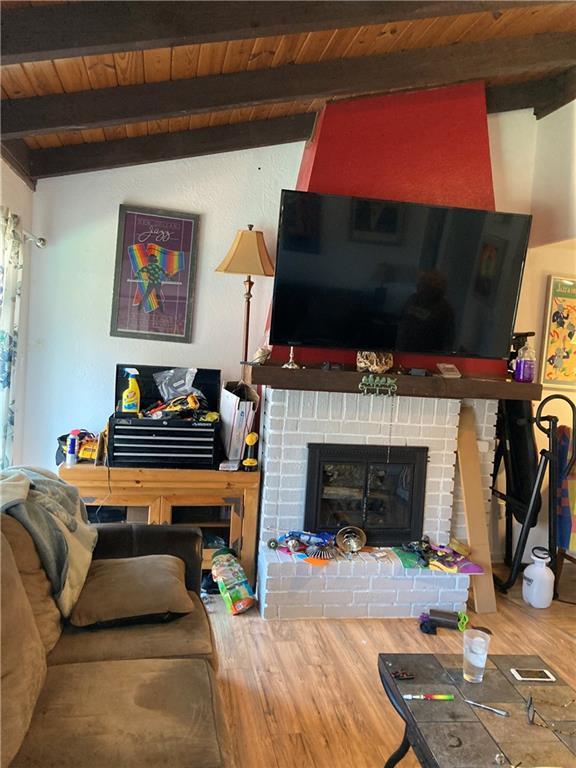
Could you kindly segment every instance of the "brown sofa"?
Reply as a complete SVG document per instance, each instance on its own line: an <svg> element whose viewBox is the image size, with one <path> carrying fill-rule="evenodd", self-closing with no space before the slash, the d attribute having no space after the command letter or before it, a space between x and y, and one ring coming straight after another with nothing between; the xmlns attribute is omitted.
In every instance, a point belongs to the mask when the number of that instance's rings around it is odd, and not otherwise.
<svg viewBox="0 0 576 768"><path fill-rule="evenodd" d="M233 765L214 678L215 652L209 621L199 596L203 539L199 531L184 528L124 524L99 526L99 537L93 560L163 554L175 555L184 561L186 587L195 604L193 612L169 622L96 629L78 629L63 623L31 537L15 519L1 515L2 542L1 575L2 596L2 722L1 767L26 768L229 768Z"/></svg>

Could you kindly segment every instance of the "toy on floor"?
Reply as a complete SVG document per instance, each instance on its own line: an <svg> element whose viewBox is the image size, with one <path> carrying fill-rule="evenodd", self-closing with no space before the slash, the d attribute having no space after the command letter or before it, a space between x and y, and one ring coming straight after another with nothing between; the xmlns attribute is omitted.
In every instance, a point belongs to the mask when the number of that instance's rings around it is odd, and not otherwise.
<svg viewBox="0 0 576 768"><path fill-rule="evenodd" d="M466 628L469 622L467 614L463 612L447 611L436 609L430 609L428 613L422 613L419 618L421 631L426 634L436 634L438 626L450 629L455 629L463 632Z"/></svg>
<svg viewBox="0 0 576 768"><path fill-rule="evenodd" d="M229 613L235 615L245 612L255 604L255 599L253 591L246 577L244 570L236 558L234 550L227 548L223 548L216 551L212 557L212 576L217 585Z"/></svg>

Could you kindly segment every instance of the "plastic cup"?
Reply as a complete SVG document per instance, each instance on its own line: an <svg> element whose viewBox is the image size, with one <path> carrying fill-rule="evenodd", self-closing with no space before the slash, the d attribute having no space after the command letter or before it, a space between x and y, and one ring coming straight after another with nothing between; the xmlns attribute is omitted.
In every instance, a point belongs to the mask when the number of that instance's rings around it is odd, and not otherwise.
<svg viewBox="0 0 576 768"><path fill-rule="evenodd" d="M486 666L490 637L488 634L479 630L472 629L464 631L463 646L463 676L465 681L472 683L482 683L484 672Z"/></svg>

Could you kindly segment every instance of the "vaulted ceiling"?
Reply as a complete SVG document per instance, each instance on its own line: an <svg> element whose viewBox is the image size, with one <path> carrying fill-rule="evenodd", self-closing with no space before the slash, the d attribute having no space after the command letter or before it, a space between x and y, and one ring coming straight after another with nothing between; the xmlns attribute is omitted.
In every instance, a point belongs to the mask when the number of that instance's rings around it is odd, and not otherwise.
<svg viewBox="0 0 576 768"><path fill-rule="evenodd" d="M576 98L576 2L567 2L367 2L141 2L1 2L2 155L30 184L39 178L301 140L310 137L316 114L327 101L369 94L433 87L479 79L486 82L488 111L495 112L531 107L539 118Z"/></svg>

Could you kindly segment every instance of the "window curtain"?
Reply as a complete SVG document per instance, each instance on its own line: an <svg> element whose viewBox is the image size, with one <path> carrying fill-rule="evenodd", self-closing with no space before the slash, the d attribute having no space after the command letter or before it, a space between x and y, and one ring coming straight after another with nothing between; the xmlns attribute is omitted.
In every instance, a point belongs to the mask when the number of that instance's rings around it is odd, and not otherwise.
<svg viewBox="0 0 576 768"><path fill-rule="evenodd" d="M23 271L23 240L22 233L18 226L18 217L3 207L1 211L0 270L0 468L6 468L12 464L15 406L15 373L21 301L21 291Z"/></svg>

